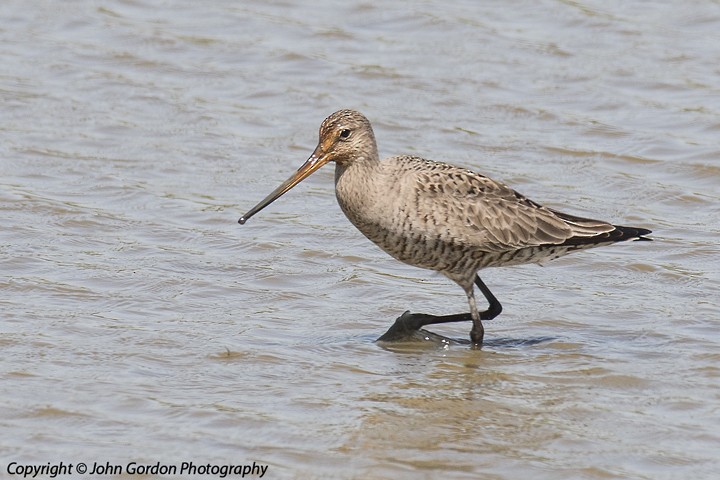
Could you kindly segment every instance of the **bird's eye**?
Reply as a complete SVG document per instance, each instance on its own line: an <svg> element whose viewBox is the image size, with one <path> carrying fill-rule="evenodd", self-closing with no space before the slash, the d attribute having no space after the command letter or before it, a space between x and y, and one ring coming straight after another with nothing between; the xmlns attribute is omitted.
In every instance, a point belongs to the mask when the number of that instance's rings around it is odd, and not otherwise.
<svg viewBox="0 0 720 480"><path fill-rule="evenodd" d="M339 138L341 139L345 139L349 138L350 134L351 134L351 130L347 129L342 129L339 134Z"/></svg>

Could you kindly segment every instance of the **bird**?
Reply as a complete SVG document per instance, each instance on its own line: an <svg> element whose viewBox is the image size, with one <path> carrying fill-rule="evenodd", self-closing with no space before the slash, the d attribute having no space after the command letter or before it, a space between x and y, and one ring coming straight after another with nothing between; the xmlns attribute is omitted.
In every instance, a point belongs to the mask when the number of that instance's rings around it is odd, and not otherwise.
<svg viewBox="0 0 720 480"><path fill-rule="evenodd" d="M466 295L470 312L452 315L434 315L405 312L380 340L392 340L401 333L434 324L472 320L470 339L472 346L481 347L484 339L483 320L491 320L501 313L503 307L477 273L486 268L545 262L576 251L626 241L649 241L650 229L614 225L608 222L575 216L539 204L503 183L466 168L410 155L394 156L381 160L371 122L357 110L343 109L330 114L320 125L318 143L310 157L288 179L239 219L241 225L328 162L335 162L335 188L336 198L343 213L362 234L395 259L410 265L439 272L459 285ZM476 286L488 302L487 310L478 311L474 290Z"/></svg>

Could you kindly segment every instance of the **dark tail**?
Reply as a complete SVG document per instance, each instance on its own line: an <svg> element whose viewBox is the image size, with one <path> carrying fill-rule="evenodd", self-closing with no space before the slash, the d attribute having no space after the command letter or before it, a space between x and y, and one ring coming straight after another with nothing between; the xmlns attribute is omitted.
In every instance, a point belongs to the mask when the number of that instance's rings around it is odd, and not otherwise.
<svg viewBox="0 0 720 480"><path fill-rule="evenodd" d="M612 243L626 241L653 241L645 236L651 234L651 230L637 227L632 227L604 224L606 230L610 226L614 227L612 230L590 236L575 236L566 240L562 245L582 246L586 245L590 246L595 245ZM605 222L599 222L592 220L587 220L576 217L571 217L564 214L564 219L570 219L576 223L580 220L597 223L601 225Z"/></svg>
<svg viewBox="0 0 720 480"><path fill-rule="evenodd" d="M560 245L575 246L605 244L626 241L653 241L645 236L651 234L651 230L637 227L632 227L612 225L607 222L584 218L575 216L550 209L556 215L570 225L580 230L584 230L583 234L576 235L569 238ZM596 231L598 234L591 234ZM612 226L612 230L608 229Z"/></svg>
<svg viewBox="0 0 720 480"><path fill-rule="evenodd" d="M595 228L601 229L605 231L596 235L578 235L567 239L562 245L593 245L640 240L648 242L653 240L644 236L649 235L653 232L646 228L630 227L624 227L620 225L611 225L605 222L578 217L564 213L552 211L559 217L571 224L585 227L590 229ZM608 227L614 228L608 232Z"/></svg>
<svg viewBox="0 0 720 480"><path fill-rule="evenodd" d="M615 225L615 230L609 232L610 240L618 242L621 241L652 241L652 239L644 237L653 231L643 228L620 226Z"/></svg>
<svg viewBox="0 0 720 480"><path fill-rule="evenodd" d="M614 228L613 230L589 237L580 237L578 236L567 239L562 245L570 245L577 246L588 245L588 246L613 243L625 241L652 241L652 239L644 237L652 232L650 230L641 228L612 225Z"/></svg>

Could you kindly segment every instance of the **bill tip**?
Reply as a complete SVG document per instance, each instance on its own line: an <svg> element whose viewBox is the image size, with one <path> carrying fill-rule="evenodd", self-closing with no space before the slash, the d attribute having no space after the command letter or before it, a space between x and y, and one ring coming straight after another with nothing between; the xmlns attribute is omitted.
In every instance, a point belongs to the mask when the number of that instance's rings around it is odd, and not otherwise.
<svg viewBox="0 0 720 480"><path fill-rule="evenodd" d="M245 224L246 220L246 218L245 217L241 217L238 221L238 223L242 225Z"/></svg>

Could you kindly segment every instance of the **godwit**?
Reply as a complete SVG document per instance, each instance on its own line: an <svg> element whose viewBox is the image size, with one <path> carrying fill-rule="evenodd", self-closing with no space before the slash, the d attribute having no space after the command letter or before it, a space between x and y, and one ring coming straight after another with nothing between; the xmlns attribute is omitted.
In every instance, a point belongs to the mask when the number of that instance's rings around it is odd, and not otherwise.
<svg viewBox="0 0 720 480"><path fill-rule="evenodd" d="M491 320L501 313L503 307L476 273L483 268L533 263L550 260L574 251L627 240L651 240L643 236L652 232L643 228L618 226L602 221L577 217L542 206L503 184L470 170L413 156L396 156L380 161L372 127L367 118L357 111L340 110L327 117L320 126L318 145L307 161L287 180L238 220L242 224L325 164L334 160L336 198L347 218L369 239L394 258L408 264L441 272L462 287L469 303L470 313L440 316L405 313L380 340L391 339L403 330L414 330L430 324L472 320L471 341L478 346L482 345L484 330L481 320ZM478 312L474 295L474 284L478 287L490 304L487 310Z"/></svg>

